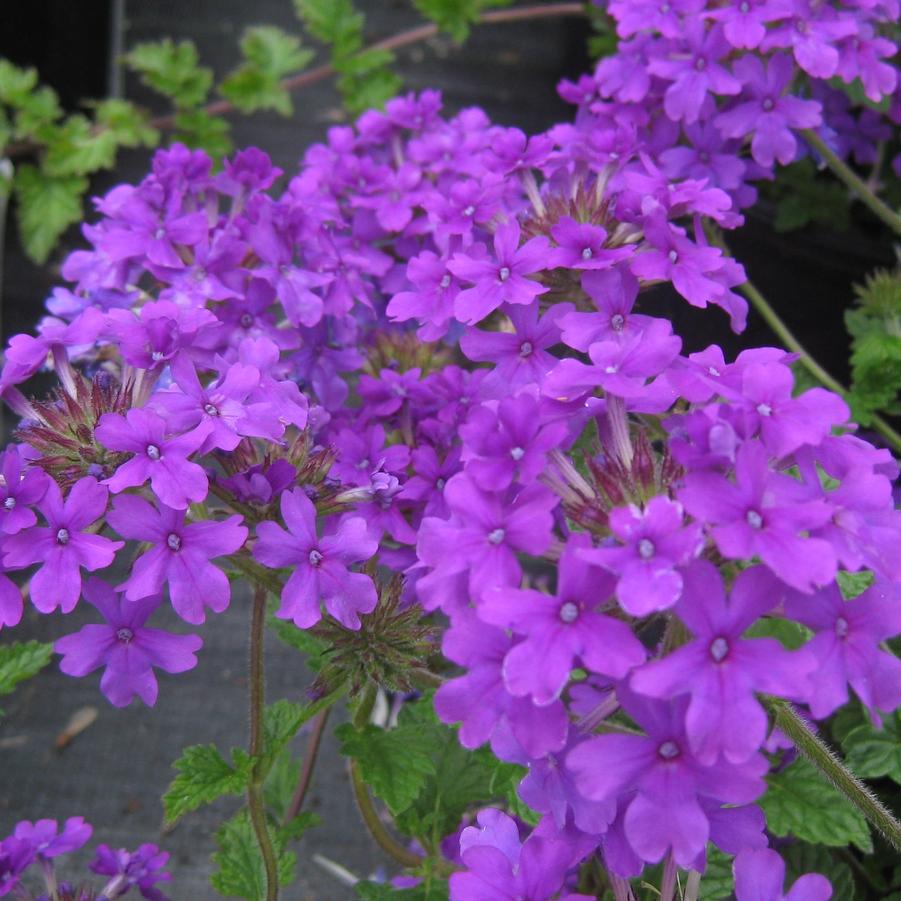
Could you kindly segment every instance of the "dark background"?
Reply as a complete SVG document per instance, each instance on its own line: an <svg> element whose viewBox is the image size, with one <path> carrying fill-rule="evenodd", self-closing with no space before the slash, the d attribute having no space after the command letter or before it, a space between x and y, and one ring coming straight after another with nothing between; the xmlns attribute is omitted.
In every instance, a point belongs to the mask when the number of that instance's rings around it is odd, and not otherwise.
<svg viewBox="0 0 901 901"><path fill-rule="evenodd" d="M239 803L225 800L187 816L170 835L162 836L159 797L173 775L170 765L186 744L214 742L222 749L246 744L246 638L250 611L246 595L238 591L227 614L211 617L201 631L205 643L197 670L176 677L160 675L160 700L152 712L136 701L125 711L113 709L98 691L98 675L75 681L50 668L7 699L0 727L0 836L8 834L18 819L83 815L95 825L94 841L132 848L145 841L159 842L172 853L173 899L204 899L216 896L208 884L213 830ZM38 0L5 5L0 55L38 67L42 81L55 87L68 109L77 109L81 98L115 93L167 113L162 100L146 91L116 63L119 55L137 42L168 36L195 40L203 64L213 66L218 79L238 62L237 40L246 25L273 23L289 30L298 27L289 0L126 0L73 2ZM398 67L408 89L440 88L449 114L469 105L482 105L495 121L536 132L572 115L553 89L561 77L574 77L588 68L585 22L579 19L547 19L538 22L479 27L461 50L443 36L399 52ZM842 236L811 230L787 236L774 235L765 214L755 213L746 227L729 241L751 276L818 359L840 378L846 378L847 340L842 321L851 285L888 253L864 215L856 231ZM325 820L300 843L299 878L284 898L340 901L353 893L312 862L313 854L322 854L364 878L383 868L393 872L359 824L335 741L327 736L308 805ZM235 146L260 145L290 174L304 150L341 117L339 98L327 81L297 94L293 119L270 114L234 118ZM75 227L47 266L37 267L23 257L11 221L6 233L2 299L3 345L16 331L31 330L58 275L58 263L80 240ZM663 290L650 300L656 312L670 315L691 351L717 340L734 353L743 346L775 343L766 326L752 313L748 331L739 339L729 334L725 316L718 311L697 311ZM309 679L297 655L271 640L267 652L268 695L301 700ZM357 0L367 17L367 36L372 42L421 22L407 2ZM30 612L10 637L53 639L93 620L85 604L73 615L46 617ZM99 194L118 181L138 181L147 170L149 153L123 151L117 171L97 178L91 188ZM99 718L62 753L53 744L74 711L86 706L97 707Z"/></svg>

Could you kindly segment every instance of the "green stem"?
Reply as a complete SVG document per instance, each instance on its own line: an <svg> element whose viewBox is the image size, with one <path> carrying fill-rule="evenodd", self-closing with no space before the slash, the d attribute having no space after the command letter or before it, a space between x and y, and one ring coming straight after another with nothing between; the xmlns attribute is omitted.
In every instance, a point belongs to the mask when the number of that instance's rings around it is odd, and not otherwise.
<svg viewBox="0 0 901 901"><path fill-rule="evenodd" d="M390 834L380 818L360 772L357 762L351 758L350 763L350 774L355 799L367 829L380 848L396 861L406 868L417 868L423 863L423 858L404 847Z"/></svg>
<svg viewBox="0 0 901 901"><path fill-rule="evenodd" d="M882 201L876 195L863 179L854 172L845 162L840 159L815 131L808 129L801 132L808 143L816 150L836 176L881 220L893 230L896 234L901 235L901 217Z"/></svg>
<svg viewBox="0 0 901 901"><path fill-rule="evenodd" d="M786 347L799 355L801 363L813 377L828 389L846 398L850 393L847 388L828 373L805 348L786 325L766 299L749 279L736 288L745 296ZM901 454L901 435L881 416L874 414L871 418L872 425L886 440L897 453ZM704 226L709 241L731 255L729 248L718 229Z"/></svg>
<svg viewBox="0 0 901 901"><path fill-rule="evenodd" d="M787 702L767 697L765 702L775 721L775 725L790 738L797 748L819 771L897 850L901 851L901 825L865 784L848 769L828 745L808 728L804 721Z"/></svg>
<svg viewBox="0 0 901 901"><path fill-rule="evenodd" d="M327 707L317 715L312 734L309 740L298 785L284 816L284 823L288 824L297 817L301 810L307 792L312 780L312 776L318 752L330 712L331 707Z"/></svg>
<svg viewBox="0 0 901 901"><path fill-rule="evenodd" d="M277 859L269 832L263 796L263 775L259 767L265 752L263 727L264 705L264 632L267 590L265 586L259 584L254 593L252 610L250 652L250 740L249 753L253 763L247 794L248 809L263 861L266 875L266 901L277 901L279 884Z"/></svg>

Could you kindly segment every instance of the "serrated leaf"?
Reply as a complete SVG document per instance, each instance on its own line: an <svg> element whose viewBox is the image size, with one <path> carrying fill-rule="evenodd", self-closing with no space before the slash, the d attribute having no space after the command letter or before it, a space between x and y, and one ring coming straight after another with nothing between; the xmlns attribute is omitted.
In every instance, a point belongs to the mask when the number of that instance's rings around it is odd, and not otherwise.
<svg viewBox="0 0 901 901"><path fill-rule="evenodd" d="M214 744L191 746L185 749L180 757L173 765L179 772L164 795L163 802L166 820L171 824L186 813L226 795L240 795L247 787L250 775L249 758L239 761L237 768L229 764L221 755Z"/></svg>
<svg viewBox="0 0 901 901"><path fill-rule="evenodd" d="M10 644L0 645L0 695L5 695L11 693L19 683L34 676L49 663L53 653L53 645L32 640L25 642L14 642Z"/></svg>
<svg viewBox="0 0 901 901"><path fill-rule="evenodd" d="M785 769L768 777L768 790L759 803L766 816L768 829L777 836L792 835L807 842L835 847L852 844L866 852L872 851L872 842L866 820L839 792L830 785L806 759L800 758Z"/></svg>
<svg viewBox="0 0 901 901"><path fill-rule="evenodd" d="M58 119L63 114L56 93L51 87L42 86L29 94L16 111L15 120L15 134L17 138L22 139L35 135L40 138L41 130Z"/></svg>
<svg viewBox="0 0 901 901"><path fill-rule="evenodd" d="M38 78L37 71L33 68L24 69L16 66L7 59L0 58L0 101L11 106L18 107L27 102L29 94L37 84Z"/></svg>
<svg viewBox="0 0 901 901"><path fill-rule="evenodd" d="M73 176L52 178L42 173L35 166L25 165L17 169L14 181L14 189L18 200L17 217L21 241L27 255L36 263L43 263L67 227L82 218L82 197L88 187L88 180L81 176Z"/></svg>
<svg viewBox="0 0 901 901"><path fill-rule="evenodd" d="M44 170L48 175L56 176L85 175L103 169L111 168L115 161L117 145L114 133L109 130L94 131L89 120L83 116L71 116L61 125L53 130L52 136L46 134L47 149L44 159Z"/></svg>
<svg viewBox="0 0 901 901"><path fill-rule="evenodd" d="M233 146L230 136L230 123L223 118L211 116L202 109L178 112L175 117L175 133L172 140L181 142L191 148L204 149L213 159L219 159L229 153Z"/></svg>
<svg viewBox="0 0 901 901"><path fill-rule="evenodd" d="M373 70L364 69L355 74L342 74L336 82L346 108L352 115L357 115L368 109L382 109L387 101L397 94L402 85L401 79L386 67Z"/></svg>
<svg viewBox="0 0 901 901"><path fill-rule="evenodd" d="M433 878L430 882L425 880L417 886L410 888L397 888L389 884L364 881L358 882L354 887L357 899L361 901L447 901L449 889L446 882L442 880L437 880Z"/></svg>
<svg viewBox="0 0 901 901"><path fill-rule="evenodd" d="M718 901L732 897L734 881L732 870L732 856L726 854L711 844L707 845L707 865L701 879L699 895L700 901Z"/></svg>
<svg viewBox="0 0 901 901"><path fill-rule="evenodd" d="M213 886L220 894L231 897L237 896L252 901L259 901L266 896L266 878L264 862L260 853L255 833L247 811L243 810L216 831L216 842L219 850L211 856L218 869L210 878ZM286 886L293 880L296 861L296 855L292 852L285 851L286 837L284 832L268 828L278 858L279 885Z"/></svg>
<svg viewBox="0 0 901 901"><path fill-rule="evenodd" d="M330 46L333 58L341 59L359 50L363 43L363 30L365 17L355 9L352 0L293 0L296 13L310 34L321 42Z"/></svg>
<svg viewBox="0 0 901 901"><path fill-rule="evenodd" d="M874 778L886 776L901 785L901 714L897 711L891 715L884 717L882 730L878 730L869 723L859 725L847 732L841 740L847 766L858 776L864 778Z"/></svg>
<svg viewBox="0 0 901 901"><path fill-rule="evenodd" d="M126 61L130 68L139 73L145 84L173 100L180 107L194 107L204 102L212 84L213 74L211 69L199 65L199 59L196 47L192 41L184 40L176 44L169 37L159 41L139 43L126 55Z"/></svg>
<svg viewBox="0 0 901 901"><path fill-rule="evenodd" d="M477 22L482 4L477 0L412 0L414 6L423 16L436 24L438 28L447 33L458 43L465 41L469 33L471 25Z"/></svg>
<svg viewBox="0 0 901 901"><path fill-rule="evenodd" d="M825 848L801 842L797 842L780 849L780 853L786 863L786 885L790 886L799 878L808 873L819 873L827 877L832 885L833 891L832 898L838 901L854 901L856 894L855 882L850 866Z"/></svg>
<svg viewBox="0 0 901 901"><path fill-rule="evenodd" d="M406 810L424 788L428 776L435 773L435 765L431 756L434 750L434 737L429 733L421 733L414 729L399 727L387 731L368 725L359 731L351 724L343 724L334 731L341 743L341 754L357 761L363 778L377 796L383 800L394 815Z"/></svg>
<svg viewBox="0 0 901 901"><path fill-rule="evenodd" d="M285 116L290 116L294 109L289 94L280 84L278 79L255 68L245 66L232 73L219 86L220 93L238 109L246 113L250 113L265 109L271 109Z"/></svg>
<svg viewBox="0 0 901 901"><path fill-rule="evenodd" d="M313 51L301 46L300 39L275 26L266 25L247 28L240 42L241 51L248 63L252 64L256 69L279 78L293 74L307 65L314 55Z"/></svg>
<svg viewBox="0 0 901 901"><path fill-rule="evenodd" d="M149 124L149 118L147 114L132 103L120 99L112 98L97 103L95 114L96 122L111 131L120 145L131 148L140 146L155 147L159 140L159 131Z"/></svg>

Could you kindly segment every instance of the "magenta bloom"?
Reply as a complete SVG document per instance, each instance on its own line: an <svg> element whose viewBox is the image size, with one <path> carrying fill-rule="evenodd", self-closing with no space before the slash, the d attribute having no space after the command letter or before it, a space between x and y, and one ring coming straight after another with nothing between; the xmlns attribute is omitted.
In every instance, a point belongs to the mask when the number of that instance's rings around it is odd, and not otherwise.
<svg viewBox="0 0 901 901"><path fill-rule="evenodd" d="M149 901L169 901L168 897L156 888L156 883L171 881L171 874L163 870L170 857L169 852L161 851L155 844L145 843L132 853L122 849L114 850L104 843L97 847L95 857L89 866L93 872L112 877L109 883L118 885L118 891L123 895L127 893L131 887L137 887L143 897Z"/></svg>
<svg viewBox="0 0 901 901"><path fill-rule="evenodd" d="M901 705L901 660L881 647L883 642L901 633L901 593L896 585L878 582L859 596L845 603L838 585L834 583L813 595L789 593L786 602L786 614L817 632L807 646L818 664L808 700L812 716L819 719L827 716L848 701L848 683L877 720L877 710L891 712Z"/></svg>
<svg viewBox="0 0 901 901"><path fill-rule="evenodd" d="M733 863L733 871L735 882L736 901L828 901L832 896L832 888L827 878L817 873L806 874L798 879L787 893L782 893L785 876L785 863L778 853L768 848L745 850L738 854Z"/></svg>
<svg viewBox="0 0 901 901"><path fill-rule="evenodd" d="M202 423L186 434L176 437L166 437L168 429L165 420L151 410L135 408L128 411L125 417L111 413L104 414L95 430L96 438L106 447L112 450L134 453L133 457L118 468L114 475L104 481L113 493L119 493L127 488L141 486L149 479L154 493L164 505L184 511L190 502L200 502L207 496L208 480L202 467L187 458L202 446L212 429L208 422Z"/></svg>
<svg viewBox="0 0 901 901"><path fill-rule="evenodd" d="M831 506L824 501L810 500L806 488L795 480L769 469L766 450L758 441L741 444L736 456L734 483L714 472L695 472L688 475L679 497L690 514L713 524L711 533L720 551L730 559L751 559L756 555L786 583L802 591L812 591L815 586L828 584L836 574L836 556L832 545L822 539L800 536L801 532L816 528L829 521L833 514Z"/></svg>
<svg viewBox="0 0 901 901"><path fill-rule="evenodd" d="M129 578L116 588L125 591L128 600L135 601L157 594L168 582L171 602L179 617L192 624L204 623L206 606L218 613L226 609L230 600L230 586L225 573L212 563L210 559L236 552L245 542L248 532L237 515L222 521L206 520L185 524L185 512L160 505L159 511L142 498L132 495L117 497L107 518L110 525L127 539L150 542L153 546L135 561Z"/></svg>
<svg viewBox="0 0 901 901"><path fill-rule="evenodd" d="M643 512L634 505L614 508L608 521L612 532L624 545L617 547L588 548L580 552L581 559L604 567L619 576L616 586L616 597L625 611L635 616L645 616L654 611L668 608L677 602L682 592L682 576L677 568L686 565L698 554L703 544L700 527L695 524L683 528L683 514L681 505L664 496L656 496L650 500Z"/></svg>
<svg viewBox="0 0 901 901"><path fill-rule="evenodd" d="M550 244L546 237L533 238L520 247L520 225L513 219L504 225L498 227L494 237L495 258L457 253L448 264L449 271L463 280L473 283L474 287L461 291L454 300L454 312L457 319L470 324L479 322L504 303L519 304L531 304L535 297L546 292L547 288L526 276L547 269Z"/></svg>
<svg viewBox="0 0 901 901"><path fill-rule="evenodd" d="M85 822L82 816L67 818L60 831L56 820L44 819L33 822L21 820L16 826L13 834L14 838L28 844L33 852L41 857L50 859L65 853L70 853L77 850L86 844L93 832L91 825Z"/></svg>
<svg viewBox="0 0 901 901"><path fill-rule="evenodd" d="M638 692L658 698L672 698L688 693L691 699L686 716L686 728L692 752L703 765L714 765L721 754L731 763L740 763L750 758L764 743L768 727L766 713L755 697L755 692L806 700L810 687L808 679L816 667L814 656L805 650L788 651L774 638L741 639L742 634L780 599L780 583L763 567L754 567L738 574L727 605L721 576L713 565L700 559L684 572L685 591L675 611L697 638L660 659L651 661L633 673L629 685Z"/></svg>
<svg viewBox="0 0 901 901"><path fill-rule="evenodd" d="M116 552L125 545L86 530L105 513L109 491L92 477L84 477L73 485L64 502L58 485L51 480L38 507L47 522L47 527L31 527L7 538L3 546L5 567L17 569L36 563L42 564L31 580L31 600L39 611L49 614L59 606L64 614L73 611L81 592L81 568L93 571L105 568L112 563Z"/></svg>
<svg viewBox="0 0 901 901"><path fill-rule="evenodd" d="M634 253L634 245L612 248L606 247L607 232L603 227L589 223L578 222L569 217L563 217L551 228L551 233L558 246L549 253L547 264L549 268L558 267L587 270L600 270L609 268L619 261L627 258Z"/></svg>
<svg viewBox="0 0 901 901"><path fill-rule="evenodd" d="M9 445L0 457L0 474L2 478L0 485L0 532L7 535L14 534L36 523L36 517L30 506L41 500L45 493L50 479L44 471L36 467L25 468L19 445Z"/></svg>
<svg viewBox="0 0 901 901"><path fill-rule="evenodd" d="M641 698L621 689L617 692L624 709L646 732L646 736L608 734L589 739L576 747L567 757L567 765L574 774L578 788L586 798L598 801L621 799L626 806L623 825L626 840L637 856L646 862L658 862L670 850L678 866L691 867L705 847L711 832L711 822L701 802L706 798L729 804L746 804L760 796L766 788L762 777L769 769L766 759L757 753L739 766L722 761L715 766L706 766L692 754L684 724L685 702L667 703Z"/></svg>
<svg viewBox="0 0 901 901"><path fill-rule="evenodd" d="M300 487L281 495L281 513L289 531L272 522L263 522L257 528L258 539L253 551L255 558L268 567L295 567L284 587L281 598L282 603L275 616L292 620L300 628L309 628L322 618L320 602L324 602L327 611L348 629L360 629L359 614L372 612L377 603L377 593L372 580L367 574L350 572L348 565L368 560L376 553L379 544L369 534L366 522L361 517L351 516L341 519L335 533L318 537L315 506Z"/></svg>
<svg viewBox="0 0 901 901"><path fill-rule="evenodd" d="M596 612L609 598L614 584L611 578L598 577L597 571L579 559L592 542L586 533L571 535L560 561L557 594L552 596L536 591L511 588L497 588L487 593L477 608L478 618L526 637L507 653L503 666L505 684L513 696L531 696L538 705L548 704L558 697L567 683L572 669L580 663L591 671L619 679L645 660L646 651L627 624Z"/></svg>
<svg viewBox="0 0 901 901"><path fill-rule="evenodd" d="M53 649L63 657L59 668L70 676L82 677L100 667L105 667L100 685L101 690L114 706L121 707L128 706L136 695L149 706L154 706L158 693L158 684L153 669L158 668L170 673L181 673L193 668L197 665L196 653L203 644L198 635L180 635L144 626L147 620L160 604L159 596L148 597L135 601L127 601L102 580L93 577L85 585L84 596L106 619L105 625L87 625L77 632L58 639Z"/></svg>

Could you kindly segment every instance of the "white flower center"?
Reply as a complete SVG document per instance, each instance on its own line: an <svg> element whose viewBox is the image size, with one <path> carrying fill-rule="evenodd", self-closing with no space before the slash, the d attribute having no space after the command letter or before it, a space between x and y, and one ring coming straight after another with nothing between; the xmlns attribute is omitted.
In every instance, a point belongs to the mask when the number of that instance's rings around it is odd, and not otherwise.
<svg viewBox="0 0 901 901"><path fill-rule="evenodd" d="M835 623L834 629L835 633L839 638L843 638L847 636L849 629L849 625L846 619L840 616Z"/></svg>
<svg viewBox="0 0 901 901"><path fill-rule="evenodd" d="M669 740L662 743L658 748L658 755L665 760L671 760L679 756L680 752L678 744L671 740Z"/></svg>
<svg viewBox="0 0 901 901"><path fill-rule="evenodd" d="M581 251L581 255L584 260L590 260L593 256L593 251L590 247L586 247Z"/></svg>
<svg viewBox="0 0 901 901"><path fill-rule="evenodd" d="M558 613L559 619L566 624L571 624L579 617L579 608L573 601L568 601L561 605Z"/></svg>
<svg viewBox="0 0 901 901"><path fill-rule="evenodd" d="M151 460L156 461L161 460L161 452L159 447L153 444L149 444L146 448L146 454Z"/></svg>
<svg viewBox="0 0 901 901"><path fill-rule="evenodd" d="M619 332L623 329L625 322L625 318L622 314L616 313L611 318L611 328L615 331Z"/></svg>
<svg viewBox="0 0 901 901"><path fill-rule="evenodd" d="M57 532L56 537L57 543L61 545L67 545L70 540L70 534L68 528L60 528Z"/></svg>
<svg viewBox="0 0 901 901"><path fill-rule="evenodd" d="M510 451L510 455L514 461L518 461L522 459L525 454L525 449L519 446L515 446Z"/></svg>
<svg viewBox="0 0 901 901"><path fill-rule="evenodd" d="M134 638L134 633L130 628L122 627L117 630L116 635L119 642L128 643Z"/></svg>
<svg viewBox="0 0 901 901"><path fill-rule="evenodd" d="M729 645L726 639L722 637L718 637L710 644L709 651L711 656L716 662L720 662L725 658L729 651Z"/></svg>
<svg viewBox="0 0 901 901"><path fill-rule="evenodd" d="M177 533L170 533L167 537L166 542L167 546L173 551L179 551L182 544L182 539Z"/></svg>
<svg viewBox="0 0 901 901"><path fill-rule="evenodd" d="M16 506L16 499L13 497L7 497L4 502L4 508L8 511L13 510Z"/></svg>
<svg viewBox="0 0 901 901"><path fill-rule="evenodd" d="M445 274L441 279L439 285L442 289L446 289L450 285L451 281L451 277L449 274Z"/></svg>
<svg viewBox="0 0 901 901"><path fill-rule="evenodd" d="M321 563L323 559L323 554L319 550L314 548L315 549L310 550L308 557L309 563L314 568L318 567Z"/></svg>
<svg viewBox="0 0 901 901"><path fill-rule="evenodd" d="M678 255L677 251L673 249L669 251L668 256L669 260L674 264L678 261Z"/></svg>
<svg viewBox="0 0 901 901"><path fill-rule="evenodd" d="M528 357L533 351L533 347L532 343L528 341L524 341L520 346L519 356L524 357Z"/></svg>
<svg viewBox="0 0 901 901"><path fill-rule="evenodd" d="M647 560L654 556L655 552L655 547L652 541L646 538L642 538L638 543L638 550L639 554L642 558Z"/></svg>
<svg viewBox="0 0 901 901"><path fill-rule="evenodd" d="M758 511L752 509L747 511L746 520L751 527L755 529L760 529L763 525L763 519L761 515Z"/></svg>
<svg viewBox="0 0 901 901"><path fill-rule="evenodd" d="M492 545L498 545L504 541L505 537L505 530L502 528L496 528L488 534L487 539Z"/></svg>
<svg viewBox="0 0 901 901"><path fill-rule="evenodd" d="M757 411L761 416L768 417L772 414L772 407L765 403L759 403L756 408Z"/></svg>
<svg viewBox="0 0 901 901"><path fill-rule="evenodd" d="M509 267L505 266L500 268L498 273L498 277L501 282L505 281L509 278L511 273Z"/></svg>

